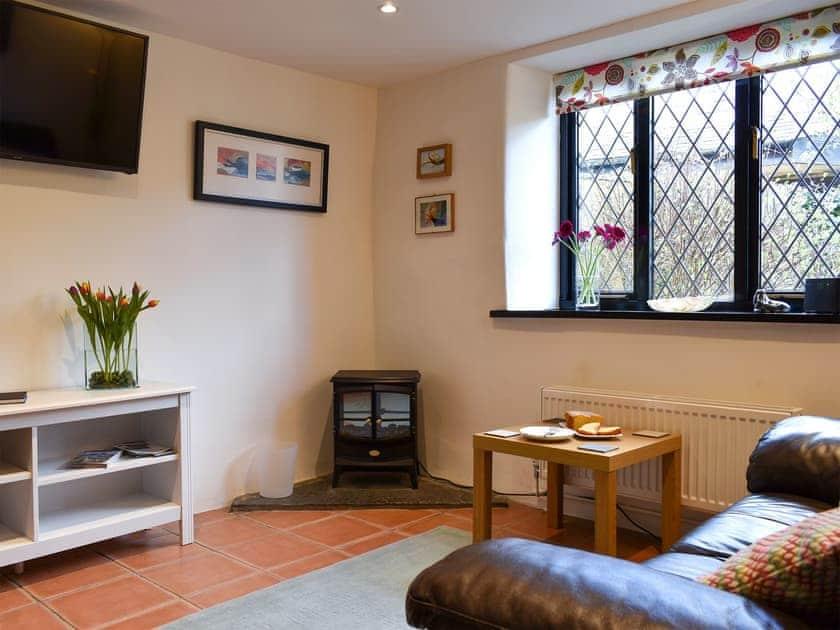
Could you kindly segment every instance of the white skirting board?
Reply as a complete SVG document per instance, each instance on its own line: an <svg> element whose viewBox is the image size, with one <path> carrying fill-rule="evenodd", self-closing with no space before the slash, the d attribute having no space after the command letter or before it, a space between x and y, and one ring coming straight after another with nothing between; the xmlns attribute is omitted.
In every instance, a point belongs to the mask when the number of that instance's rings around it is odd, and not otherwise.
<svg viewBox="0 0 840 630"><path fill-rule="evenodd" d="M634 521L656 535L661 535L661 511L658 504L642 501L631 497L619 496L618 503ZM579 487L566 486L564 493L564 515L594 521L594 500L592 494L588 494ZM700 510L683 508L681 515L681 533L684 534L692 530L715 513ZM538 497L512 497L511 500L545 510L546 500L545 495ZM642 531L622 515L620 510L617 515L618 526L624 529Z"/></svg>

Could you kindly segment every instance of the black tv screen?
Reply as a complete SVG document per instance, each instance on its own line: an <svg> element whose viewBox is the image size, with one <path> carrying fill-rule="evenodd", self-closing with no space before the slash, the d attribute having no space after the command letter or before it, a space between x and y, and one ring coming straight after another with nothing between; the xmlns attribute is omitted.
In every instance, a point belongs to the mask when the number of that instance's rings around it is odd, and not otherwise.
<svg viewBox="0 0 840 630"><path fill-rule="evenodd" d="M0 0L0 157L133 173L137 173L148 37L9 0Z"/></svg>

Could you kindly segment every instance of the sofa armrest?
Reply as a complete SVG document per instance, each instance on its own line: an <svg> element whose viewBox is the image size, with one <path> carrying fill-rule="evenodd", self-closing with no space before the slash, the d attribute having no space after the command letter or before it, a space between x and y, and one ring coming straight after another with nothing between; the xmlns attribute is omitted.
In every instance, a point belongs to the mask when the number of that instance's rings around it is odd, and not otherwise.
<svg viewBox="0 0 840 630"><path fill-rule="evenodd" d="M417 628L456 630L474 630L486 628L518 630L539 630L563 628L621 629L632 628L679 628L683 630L716 628L761 629L800 627L795 621L736 595L626 561L569 548L515 538L483 542L460 549L422 572L410 586L406 602L408 623Z"/></svg>
<svg viewBox="0 0 840 630"><path fill-rule="evenodd" d="M778 423L764 434L751 455L747 473L748 489L754 493L770 493L791 494L814 499L835 506L840 500L840 420L822 417L796 416Z"/></svg>

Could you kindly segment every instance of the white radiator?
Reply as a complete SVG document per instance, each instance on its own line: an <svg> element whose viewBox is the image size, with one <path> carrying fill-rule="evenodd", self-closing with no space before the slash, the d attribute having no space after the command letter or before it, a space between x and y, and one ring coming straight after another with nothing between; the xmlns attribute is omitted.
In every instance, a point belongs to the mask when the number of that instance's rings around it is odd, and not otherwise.
<svg viewBox="0 0 840 630"><path fill-rule="evenodd" d="M543 419L562 417L566 410L589 410L601 414L607 423L621 425L626 433L641 428L682 434L682 502L684 506L719 512L747 494L745 475L749 457L760 436L776 422L801 413L802 409L697 400L560 386L552 386L541 389L541 413ZM660 495L660 463L658 459L618 471L618 494L658 502ZM591 470L568 467L565 479L567 484L591 487L593 482Z"/></svg>

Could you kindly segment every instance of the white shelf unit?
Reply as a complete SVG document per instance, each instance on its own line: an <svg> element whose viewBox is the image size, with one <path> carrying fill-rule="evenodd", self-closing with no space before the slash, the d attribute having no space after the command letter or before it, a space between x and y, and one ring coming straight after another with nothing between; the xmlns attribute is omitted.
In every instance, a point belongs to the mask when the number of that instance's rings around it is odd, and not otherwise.
<svg viewBox="0 0 840 630"><path fill-rule="evenodd" d="M73 469L66 467L67 457L61 457L44 460L39 462L38 482L39 487L107 474L138 468L142 468L177 461L179 457L178 453L159 457L123 458L107 468Z"/></svg>
<svg viewBox="0 0 840 630"><path fill-rule="evenodd" d="M31 479L32 475L31 468L31 432L25 429L0 432L0 485L10 484Z"/></svg>
<svg viewBox="0 0 840 630"><path fill-rule="evenodd" d="M26 404L0 407L0 566L7 566L52 553L179 520L182 545L193 541L190 441L190 388L153 382L135 389L102 391L68 389L31 392ZM118 443L140 439L173 447L177 453L156 458L122 458L105 469L69 469L65 464L82 450L108 448Z"/></svg>

